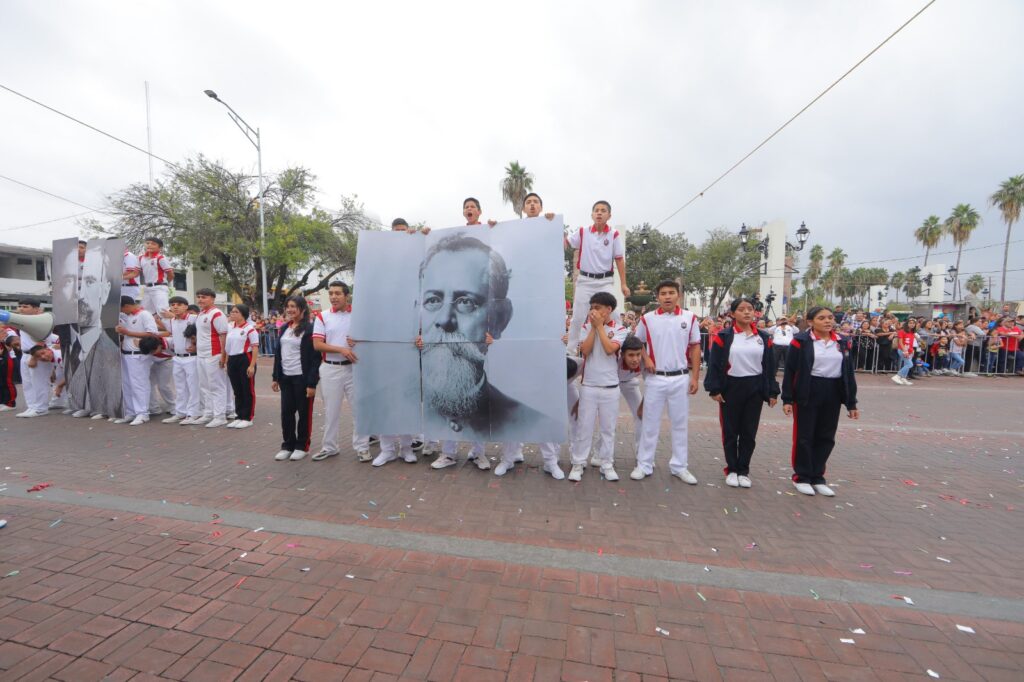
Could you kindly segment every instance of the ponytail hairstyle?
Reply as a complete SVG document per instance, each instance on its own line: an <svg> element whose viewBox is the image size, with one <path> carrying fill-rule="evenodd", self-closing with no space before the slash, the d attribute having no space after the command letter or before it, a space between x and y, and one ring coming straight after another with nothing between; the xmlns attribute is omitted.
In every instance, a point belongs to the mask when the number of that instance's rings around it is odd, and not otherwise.
<svg viewBox="0 0 1024 682"><path fill-rule="evenodd" d="M303 296L294 295L287 298L285 302L285 307L290 302L294 303L299 308L300 314L296 322L289 322L289 326L293 327L293 333L304 326L309 321L309 309L307 301Z"/></svg>

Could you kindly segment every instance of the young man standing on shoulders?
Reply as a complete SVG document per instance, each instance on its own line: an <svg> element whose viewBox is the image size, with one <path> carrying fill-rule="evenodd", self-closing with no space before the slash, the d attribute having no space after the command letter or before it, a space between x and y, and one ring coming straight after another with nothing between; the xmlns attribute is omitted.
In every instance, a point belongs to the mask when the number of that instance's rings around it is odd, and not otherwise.
<svg viewBox="0 0 1024 682"><path fill-rule="evenodd" d="M580 340L580 331L587 318L591 296L601 291L613 292L614 269L618 269L623 297L629 297L630 293L626 280L624 241L621 234L607 225L611 215L610 203L601 199L592 206L592 226L571 232L565 239L566 245L578 250L576 266L579 270L574 289L572 320L569 331L568 348L574 353Z"/></svg>
<svg viewBox="0 0 1024 682"><path fill-rule="evenodd" d="M653 473L656 449L663 411L667 406L671 427L671 446L672 454L669 465L671 474L692 485L698 481L688 470L688 398L698 392L701 357L699 325L695 315L679 306L681 292L679 282L666 280L658 284L655 292L660 308L644 315L637 326L636 335L647 347L644 359L647 375L637 465L629 477L638 481Z"/></svg>

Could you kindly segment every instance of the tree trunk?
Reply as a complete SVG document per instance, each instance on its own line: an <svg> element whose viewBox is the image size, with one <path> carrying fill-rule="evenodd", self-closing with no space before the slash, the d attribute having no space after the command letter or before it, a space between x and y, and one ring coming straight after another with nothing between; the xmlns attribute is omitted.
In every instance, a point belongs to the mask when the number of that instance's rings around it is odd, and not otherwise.
<svg viewBox="0 0 1024 682"><path fill-rule="evenodd" d="M957 293L959 286L959 269L963 244L960 244L958 247L957 257L955 266L957 274L954 279L953 301L959 300L957 297Z"/></svg>
<svg viewBox="0 0 1024 682"><path fill-rule="evenodd" d="M1004 256L1001 275L1001 285L1000 296L1001 302L1005 302L1006 300L1005 288L1008 257L1008 252L1012 229L1013 221L1007 221L1007 231L1004 249Z"/></svg>
<svg viewBox="0 0 1024 682"><path fill-rule="evenodd" d="M926 247L926 252L923 265L925 267L927 266L928 258L930 250L930 247Z"/></svg>

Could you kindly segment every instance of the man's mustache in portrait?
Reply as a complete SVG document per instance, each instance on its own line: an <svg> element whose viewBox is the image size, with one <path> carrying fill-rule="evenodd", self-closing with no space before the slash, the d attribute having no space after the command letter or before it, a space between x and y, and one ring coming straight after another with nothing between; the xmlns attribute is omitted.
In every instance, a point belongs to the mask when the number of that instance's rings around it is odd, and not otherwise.
<svg viewBox="0 0 1024 682"><path fill-rule="evenodd" d="M424 339L426 344L422 356L423 389L425 400L439 413L447 417L459 418L474 414L477 410L479 396L477 391L483 372L487 344L470 342L462 333L439 331Z"/></svg>

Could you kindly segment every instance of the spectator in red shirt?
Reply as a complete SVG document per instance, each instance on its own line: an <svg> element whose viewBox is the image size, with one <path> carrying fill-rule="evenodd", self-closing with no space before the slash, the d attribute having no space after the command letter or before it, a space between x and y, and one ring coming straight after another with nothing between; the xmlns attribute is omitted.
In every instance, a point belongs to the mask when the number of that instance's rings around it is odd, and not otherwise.
<svg viewBox="0 0 1024 682"><path fill-rule="evenodd" d="M997 364L997 373L1015 373L1019 375L1024 373L1024 353L1020 349L1020 339L1024 333L1014 322L1012 317L1006 316L1000 320L995 330L998 336L1002 338L1003 344L999 352Z"/></svg>

